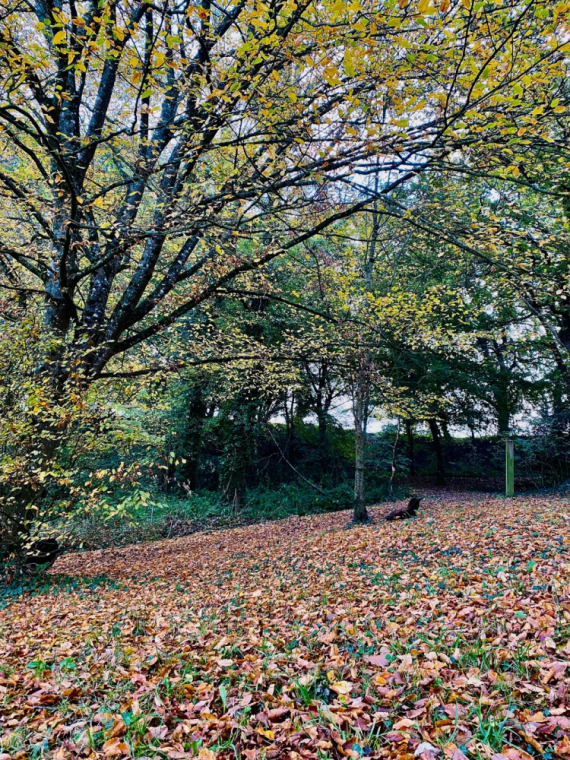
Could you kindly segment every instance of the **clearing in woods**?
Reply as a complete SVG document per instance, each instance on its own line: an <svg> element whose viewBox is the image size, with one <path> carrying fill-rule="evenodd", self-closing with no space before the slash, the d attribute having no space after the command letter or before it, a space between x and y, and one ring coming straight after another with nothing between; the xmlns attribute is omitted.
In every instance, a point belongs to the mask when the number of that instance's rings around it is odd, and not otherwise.
<svg viewBox="0 0 570 760"><path fill-rule="evenodd" d="M54 583L34 594L8 599L0 614L0 758L146 757L151 758L409 758L570 758L570 711L567 700L570 647L570 535L567 501L543 496L505 500L478 494L453 494L425 500L418 519L390 524L380 520L388 505L371 510L375 521L369 526L346 528L348 513L312 516L136 546L60 557L53 569Z"/></svg>

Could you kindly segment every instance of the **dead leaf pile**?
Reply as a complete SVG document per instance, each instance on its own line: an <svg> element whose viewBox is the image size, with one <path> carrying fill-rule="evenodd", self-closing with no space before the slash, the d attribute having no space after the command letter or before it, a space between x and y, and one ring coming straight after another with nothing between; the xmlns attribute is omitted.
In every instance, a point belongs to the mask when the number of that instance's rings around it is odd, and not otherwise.
<svg viewBox="0 0 570 760"><path fill-rule="evenodd" d="M0 612L0 760L23 758L246 758L391 758L520 760L528 757L570 758L570 707L568 700L570 649L570 513L565 500L535 497L506 501L481 495L454 494L445 501L429 500L419 519L390 525L379 520L386 508L376 508L372 525L347 528L348 513L299 518L220 532L202 533L152 544L66 556L51 571L66 582L40 593L17 598Z"/></svg>

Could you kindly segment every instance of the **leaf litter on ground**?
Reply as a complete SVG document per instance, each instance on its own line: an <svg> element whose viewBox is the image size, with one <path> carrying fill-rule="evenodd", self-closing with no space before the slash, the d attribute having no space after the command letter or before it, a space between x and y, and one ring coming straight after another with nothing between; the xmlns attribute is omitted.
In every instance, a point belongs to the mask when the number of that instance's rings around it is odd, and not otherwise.
<svg viewBox="0 0 570 760"><path fill-rule="evenodd" d="M52 585L38 593L12 598L0 613L0 760L31 758L237 758L370 758L523 760L531 757L570 758L570 708L568 695L570 652L570 536L568 503L564 499L539 496L505 500L483 494L450 494L429 497L418 519L388 524L380 518L393 505L373 508L371 525L347 527L348 512L304 517L140 545L63 556L52 569Z"/></svg>

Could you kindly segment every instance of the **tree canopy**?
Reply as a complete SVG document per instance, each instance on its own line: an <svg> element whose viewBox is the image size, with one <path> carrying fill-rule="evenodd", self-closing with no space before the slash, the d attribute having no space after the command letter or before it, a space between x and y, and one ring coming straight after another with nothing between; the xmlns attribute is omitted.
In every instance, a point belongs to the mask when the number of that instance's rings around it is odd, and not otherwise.
<svg viewBox="0 0 570 760"><path fill-rule="evenodd" d="M562 432L568 384L570 325L568 286L568 6L552 2L460 0L417 1L257 0L159 2L40 0L34 3L3 2L0 23L0 325L7 354L2 400L6 424L3 429L2 498L8 522L28 526L54 481L60 504L78 503L76 461L68 449L76 430L109 430L98 416L111 399L137 396L141 379L187 373L183 395L192 409L188 446L197 447L207 419L227 420L222 475L226 490L241 495L259 426L290 407L317 415L321 479L330 463L326 431L334 398L351 398L356 434L355 472L364 472L368 420L375 409L402 421L428 423L436 441L450 420L471 427L491 414L501 433L509 433L514 415L543 394L547 377L556 380L555 404ZM363 483L354 490L360 518L366 519ZM86 494L99 493L87 477Z"/></svg>

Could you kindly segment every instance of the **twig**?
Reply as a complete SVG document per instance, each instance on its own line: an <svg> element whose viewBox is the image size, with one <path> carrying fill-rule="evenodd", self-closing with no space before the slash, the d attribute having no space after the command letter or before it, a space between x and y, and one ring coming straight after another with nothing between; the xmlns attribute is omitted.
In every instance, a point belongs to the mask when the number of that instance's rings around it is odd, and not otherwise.
<svg viewBox="0 0 570 760"><path fill-rule="evenodd" d="M269 427L267 424L267 429L281 456L281 457L295 473L301 479L310 486L318 492L324 495L325 492L318 486L309 480L299 472L285 456Z"/></svg>
<svg viewBox="0 0 570 760"><path fill-rule="evenodd" d="M391 500L393 497L393 483L396 471L395 463L396 453L399 438L401 421L400 417L398 417L398 422L395 441L392 450L391 472L391 476L389 482L389 496Z"/></svg>

